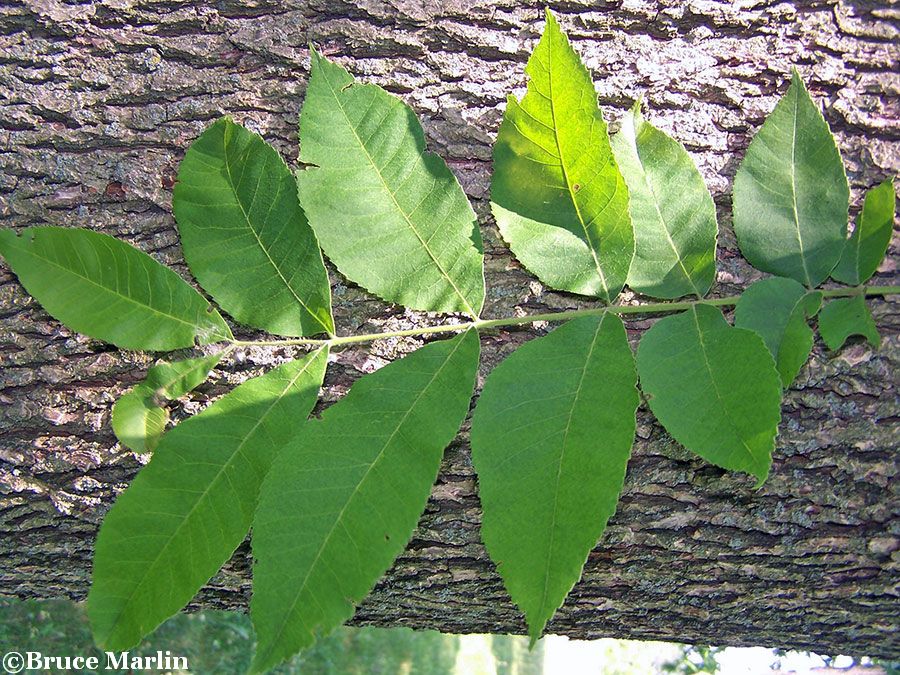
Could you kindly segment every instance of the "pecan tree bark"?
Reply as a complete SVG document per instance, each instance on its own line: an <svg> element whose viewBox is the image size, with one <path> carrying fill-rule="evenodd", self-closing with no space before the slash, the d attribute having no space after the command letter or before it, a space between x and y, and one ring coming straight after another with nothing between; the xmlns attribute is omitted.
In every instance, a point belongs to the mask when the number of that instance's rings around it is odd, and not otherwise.
<svg viewBox="0 0 900 675"><path fill-rule="evenodd" d="M125 0L81 4L34 0L0 5L0 216L5 227L53 224L88 227L122 237L186 274L171 213L171 190L183 151L209 121L225 113L259 131L291 160L296 158L296 120L307 75L309 39L360 77L400 94L421 115L431 147L445 157L476 205L485 239L489 296L485 316L581 306L583 299L546 291L510 257L488 212L490 149L508 91L523 91L523 65L542 24L542 6L509 0L345 0L222 2L211 8L177 0ZM550 631L578 637L612 636L741 645L759 644L896 657L898 559L897 406L900 306L890 299L870 301L885 341L878 352L857 341L836 355L818 347L786 398L772 476L759 492L748 477L726 474L680 450L642 408L636 445L619 511ZM744 148L785 87L791 65L798 65L837 136L858 208L862 190L900 169L897 9L868 0L733 3L702 0L569 1L552 7L594 74L601 103L610 120L643 93L651 120L687 145L714 193L720 220L718 295L737 291L759 276L740 258L730 226L730 185ZM113 399L140 379L154 355L122 353L69 332L47 316L0 265L0 593L22 597L84 597L88 586L93 539L105 511L142 462L116 443L109 426ZM524 626L478 540L479 504L464 429L449 450L426 512L408 549L357 612L356 623L437 628L446 631L520 632ZM383 305L332 273L337 324L344 333L420 325L429 318ZM356 377L417 346L415 340L393 340L339 351L326 380L325 404L339 397ZM190 415L234 383L292 355L288 350L254 348L217 370L213 380L176 408L175 417ZM250 589L246 545L197 600L206 607L245 607ZM545 326L535 326L486 334L482 374ZM896 283L896 241L875 283ZM651 320L629 322L635 341Z"/></svg>

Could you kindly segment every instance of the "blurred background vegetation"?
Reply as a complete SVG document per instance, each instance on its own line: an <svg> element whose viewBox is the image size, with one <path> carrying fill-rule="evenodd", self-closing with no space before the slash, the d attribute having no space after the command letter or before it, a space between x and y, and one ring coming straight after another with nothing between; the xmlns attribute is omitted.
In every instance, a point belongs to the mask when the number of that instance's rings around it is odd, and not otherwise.
<svg viewBox="0 0 900 675"><path fill-rule="evenodd" d="M344 628L318 641L316 645L274 672L281 674L366 675L576 675L582 673L621 675L721 673L785 672L814 673L827 666L856 667L855 673L900 675L900 664L880 663L869 658L858 662L843 656L836 658L761 649L756 651L621 640L571 641L557 636L544 637L531 652L526 637L501 635L446 635L432 631L416 631L406 628ZM176 616L164 624L131 653L153 655L158 650L187 658L191 673L229 674L246 672L252 657L253 633L248 616L236 612L208 611ZM0 598L0 653L31 650L58 656L98 656L103 665L102 653L94 647L83 605L63 600L47 601L26 601Z"/></svg>

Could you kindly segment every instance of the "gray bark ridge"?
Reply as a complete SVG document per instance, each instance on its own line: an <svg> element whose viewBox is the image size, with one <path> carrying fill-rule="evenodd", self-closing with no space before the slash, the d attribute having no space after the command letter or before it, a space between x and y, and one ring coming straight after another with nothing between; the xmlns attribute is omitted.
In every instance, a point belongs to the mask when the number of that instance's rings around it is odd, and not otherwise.
<svg viewBox="0 0 900 675"><path fill-rule="evenodd" d="M296 159L296 120L308 71L308 39L366 81L376 82L405 98L422 118L431 147L447 159L476 206L485 240L488 288L487 317L580 306L579 299L546 291L514 261L500 239L487 207L491 146L508 92L523 92L525 61L542 27L542 8L507 0L289 2L218 3L213 7L162 0L75 4L36 0L0 6L0 216L5 227L51 224L88 227L119 236L186 274L171 214L171 191L178 163L188 145L210 121L227 112L277 145L290 162ZM818 347L788 394L771 479L757 492L747 477L726 474L679 449L642 409L638 437L619 510L550 631L582 638L609 636L738 645L765 645L899 657L896 613L900 537L896 434L900 309L891 299L870 301L885 342L877 352L858 341L834 355ZM601 104L612 122L641 93L650 105L649 119L687 145L714 194L722 227L715 294L733 293L759 277L740 257L730 227L730 185L742 152L798 66L836 134L859 208L862 190L900 170L896 12L877 2L604 1L570 0L556 13L594 75ZM153 356L119 352L71 333L50 319L0 265L0 575L4 595L83 598L88 587L93 539L103 514L142 462L116 443L108 421L113 399L139 380ZM355 623L435 628L453 632L522 632L523 618L509 600L479 540L479 503L464 430L449 449L425 514L409 547L356 613ZM332 273L337 323L344 332L411 327L423 317L375 302ZM191 414L232 385L291 356L287 349L248 349L173 411L176 419ZM416 347L412 338L343 350L327 376L325 402L336 400L356 377ZM196 607L246 607L250 586L246 546L198 597ZM482 375L518 345L545 330L539 326L486 334ZM875 283L896 283L896 240ZM628 322L635 341L650 321Z"/></svg>

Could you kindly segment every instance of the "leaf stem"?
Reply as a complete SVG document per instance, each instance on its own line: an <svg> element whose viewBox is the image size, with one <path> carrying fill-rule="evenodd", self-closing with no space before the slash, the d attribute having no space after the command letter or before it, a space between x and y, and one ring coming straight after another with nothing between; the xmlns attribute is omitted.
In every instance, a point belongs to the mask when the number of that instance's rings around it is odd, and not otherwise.
<svg viewBox="0 0 900 675"><path fill-rule="evenodd" d="M231 346L326 346L334 347L351 344L370 342L382 339L462 331L471 328L486 330L500 327L522 325L542 321L562 321L587 316L597 316L608 313L621 315L656 314L687 310L697 304L706 304L714 306L734 306L740 298L740 294L726 297L633 305L619 305L533 314L495 319L477 319L472 321L414 328L410 329L336 337L328 339L304 338L277 340L232 340ZM881 286L871 287L860 286L824 290L820 292L827 298L852 297L858 295L877 297L900 294L900 286Z"/></svg>

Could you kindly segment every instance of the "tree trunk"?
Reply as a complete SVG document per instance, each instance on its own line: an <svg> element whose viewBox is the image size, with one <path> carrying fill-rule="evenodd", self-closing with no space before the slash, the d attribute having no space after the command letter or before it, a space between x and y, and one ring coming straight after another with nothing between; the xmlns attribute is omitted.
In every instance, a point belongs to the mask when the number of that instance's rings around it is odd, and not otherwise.
<svg viewBox="0 0 900 675"><path fill-rule="evenodd" d="M310 39L360 77L400 94L421 116L431 147L447 160L476 206L485 240L489 317L587 305L583 298L547 292L514 261L498 234L487 204L492 142L509 92L523 93L525 61L543 24L542 7L509 0L420 0L215 3L215 8L174 0L121 1L77 4L34 0L0 5L0 215L6 228L48 223L86 227L118 235L186 274L171 213L172 186L183 151L210 121L225 113L259 131L292 161L296 159L296 121L308 72ZM766 645L898 657L897 593L900 534L896 450L900 307L895 300L871 300L884 343L876 352L858 340L835 355L819 345L786 398L772 475L760 491L747 476L728 474L684 452L641 408L636 444L619 510L550 631L583 638L609 636L737 645ZM739 255L730 226L730 190L734 172L752 135L786 88L792 64L798 66L836 134L858 207L863 189L900 170L898 10L866 0L731 3L702 0L599 2L569 0L553 8L593 73L604 112L613 123L632 100L644 93L649 119L686 144L716 198L721 229L717 294L734 293L759 276ZM22 597L85 597L95 534L105 511L142 463L113 437L108 419L113 399L141 378L153 355L122 352L73 334L48 317L0 265L0 593ZM426 627L455 632L520 632L525 627L480 543L476 482L469 459L467 425L450 449L413 542L357 612L356 623ZM337 325L345 333L418 325L428 318L377 302L332 272ZM324 402L334 401L354 379L418 345L412 338L343 349L329 368ZM290 349L253 348L217 369L212 381L174 408L176 419L191 414L235 383L291 356ZM245 607L250 593L247 545L197 599L198 607ZM546 329L537 325L485 334L482 376L519 344ZM896 242L875 283L895 283ZM628 322L635 342L650 320Z"/></svg>

